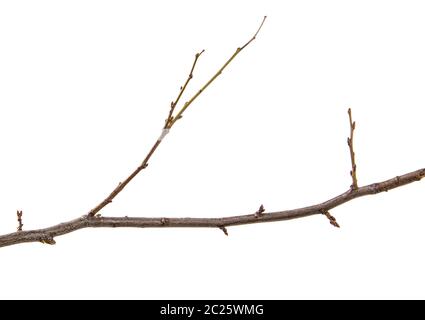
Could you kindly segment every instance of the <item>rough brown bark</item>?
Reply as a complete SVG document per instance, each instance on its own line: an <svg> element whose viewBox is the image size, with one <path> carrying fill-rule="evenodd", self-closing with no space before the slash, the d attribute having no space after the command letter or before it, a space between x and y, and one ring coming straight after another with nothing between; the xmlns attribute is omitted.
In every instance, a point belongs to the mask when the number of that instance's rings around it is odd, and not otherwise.
<svg viewBox="0 0 425 320"><path fill-rule="evenodd" d="M265 16L260 26L252 38L242 46L238 48L224 64L181 108L175 115L176 107L186 88L193 76L193 72L197 62L204 50L196 54L188 78L181 88L175 101L171 102L170 109L161 134L138 167L125 179L103 200L85 215L73 220L43 229L23 231L22 211L17 211L18 223L17 232L0 236L0 247L3 247L26 242L39 242L47 244L55 244L55 238L62 235L84 228L113 227L124 227L145 228L156 227L160 228L181 227L212 228L218 228L228 235L227 227L248 224L281 221L305 217L316 214L324 214L333 226L340 227L335 218L330 214L329 210L361 196L370 195L396 188L422 179L425 175L425 169L417 170L385 181L364 186L358 187L353 139L355 123L352 119L351 109L348 110L350 125L350 136L348 140L352 168L350 173L352 178L352 184L349 190L325 202L310 206L291 210L272 212L266 212L262 204L254 214L241 215L217 218L177 218L155 217L102 217L98 213L115 198L141 171L147 167L149 161L165 137L187 109L213 81L221 75L223 71L234 59L239 53L255 40L264 23Z"/></svg>
<svg viewBox="0 0 425 320"><path fill-rule="evenodd" d="M43 229L16 232L0 236L0 247L8 246L21 243L30 242L41 242L51 244L55 243L54 238L84 228L94 228L107 227L111 228L120 227L147 228L167 228L174 227L187 228L191 227L200 228L219 228L227 233L226 227L258 223L282 221L287 220L305 217L317 214L321 214L356 198L368 195L372 195L393 189L420 180L425 177L425 168L424 168L388 180L349 190L331 199L321 203L306 207L290 210L271 212L264 212L259 215L257 213L217 218L183 218L147 217L104 217L85 215L79 218L47 228Z"/></svg>

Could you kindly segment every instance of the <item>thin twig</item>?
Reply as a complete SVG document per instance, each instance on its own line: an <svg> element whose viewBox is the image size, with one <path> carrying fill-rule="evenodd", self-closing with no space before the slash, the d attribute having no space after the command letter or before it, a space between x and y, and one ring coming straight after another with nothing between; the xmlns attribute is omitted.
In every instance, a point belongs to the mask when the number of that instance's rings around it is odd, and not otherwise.
<svg viewBox="0 0 425 320"><path fill-rule="evenodd" d="M88 213L88 216L94 216L107 205L113 201L113 200L125 187L137 174L148 166L148 162L160 144L162 140L158 139L151 148L145 158L142 162L124 181L119 183L117 187L102 201Z"/></svg>
<svg viewBox="0 0 425 320"><path fill-rule="evenodd" d="M175 122L182 118L182 116L185 111L196 99L224 70L241 51L251 43L255 39L262 27L267 17L268 16L264 16L259 28L251 39L241 47L238 47L234 53L224 64L212 77L211 79L206 82L204 86L200 89L184 104L182 108L177 114L169 125L170 129L175 123Z"/></svg>
<svg viewBox="0 0 425 320"><path fill-rule="evenodd" d="M350 174L352 178L352 182L351 189L355 190L356 189L358 188L357 173L357 167L355 159L355 155L353 142L354 136L354 131L356 127L356 122L354 121L353 123L352 117L351 108L349 108L348 111L350 126L350 137L346 139L349 147L352 168L350 172Z"/></svg>
<svg viewBox="0 0 425 320"><path fill-rule="evenodd" d="M335 217L331 215L329 211L327 210L322 210L322 214L326 216L328 219L331 225L333 225L335 227L340 228L340 226L337 222Z"/></svg>
<svg viewBox="0 0 425 320"><path fill-rule="evenodd" d="M419 180L425 177L425 168L384 181L364 186L354 190L351 189L327 201L311 206L290 210L271 212L258 217L253 214L233 216L217 218L186 218L134 217L91 217L86 215L74 220L59 224L48 228L28 231L17 232L0 236L0 247L8 246L21 243L30 242L36 242L47 239L51 239L83 228L120 227L148 228L159 227L170 227L179 228L186 227L219 228L224 232L223 227L269 222L283 221L293 219L300 218L323 213L352 200L363 196L376 194L406 185Z"/></svg>
<svg viewBox="0 0 425 320"><path fill-rule="evenodd" d="M22 210L17 210L17 217L18 223L17 232L22 231L23 226L22 217L23 213Z"/></svg>
<svg viewBox="0 0 425 320"><path fill-rule="evenodd" d="M253 37L243 45L240 49L240 51L244 49L246 47L253 41L255 40L258 34L263 26L264 23L267 17L268 16L264 16L262 21L259 27Z"/></svg>
<svg viewBox="0 0 425 320"><path fill-rule="evenodd" d="M177 120L181 118L183 113L187 108L218 76L231 61L235 58L237 54L253 40L257 35L263 24L266 17L264 17L263 21L253 38L245 44L242 48L238 48L235 53L215 75L187 102L183 106L176 116L173 116L173 112L187 85L193 76L193 71L199 57L204 51L197 53L188 78L186 82L180 91L176 101L171 103L169 114L162 131L161 134L152 147L142 162L124 181L119 183L117 187L103 200L95 207L89 211L88 216L92 217L94 216L107 205L112 202L115 197L120 193L136 175L148 166L148 162L154 153Z"/></svg>
<svg viewBox="0 0 425 320"><path fill-rule="evenodd" d="M205 50L200 51L202 52L196 53L195 58L190 71L188 77L186 81L182 87L180 87L179 93L175 101L171 102L170 110L164 126L164 129L170 128L170 124L173 120L173 113L175 109L188 84L193 77L193 72L195 68L197 62L199 58Z"/></svg>

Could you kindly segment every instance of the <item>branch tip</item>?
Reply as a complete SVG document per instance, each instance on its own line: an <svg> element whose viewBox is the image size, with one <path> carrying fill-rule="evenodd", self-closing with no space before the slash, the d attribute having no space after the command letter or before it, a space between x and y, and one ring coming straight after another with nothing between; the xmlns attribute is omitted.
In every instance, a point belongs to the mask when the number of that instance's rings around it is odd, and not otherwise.
<svg viewBox="0 0 425 320"><path fill-rule="evenodd" d="M219 226L219 229L223 231L223 232L227 237L229 235L226 227L224 226Z"/></svg>
<svg viewBox="0 0 425 320"><path fill-rule="evenodd" d="M182 111L180 111L176 117L172 116L178 103L184 92L187 87L188 84L193 77L193 72L199 58L205 50L203 50L195 54L195 58L194 60L187 79L183 86L181 86L177 97L174 102L171 103L169 114L165 122L164 129L169 129L173 126L175 122L181 118L181 115ZM184 107L181 109L184 110Z"/></svg>
<svg viewBox="0 0 425 320"><path fill-rule="evenodd" d="M325 215L328 219L331 225L333 225L335 227L340 228L340 226L337 222L335 217L330 214L328 210L323 210L321 211L323 215Z"/></svg>
<svg viewBox="0 0 425 320"><path fill-rule="evenodd" d="M254 36L255 39L256 37L262 28L265 21L266 21L267 17L266 14L263 18L263 19L259 27Z"/></svg>
<svg viewBox="0 0 425 320"><path fill-rule="evenodd" d="M202 50L198 53L196 53L195 58L198 59L202 54L203 53L205 52L205 49Z"/></svg>
<svg viewBox="0 0 425 320"><path fill-rule="evenodd" d="M267 16L264 16L262 21L259 27L252 38L246 43L241 47L238 47L236 51L237 53L241 51L246 47L254 40L255 40L263 26L266 20Z"/></svg>
<svg viewBox="0 0 425 320"><path fill-rule="evenodd" d="M242 47L238 47L234 53L214 75L186 102L177 114L173 119L167 121L167 127L171 127L175 124L177 120L181 119L181 117L185 111L198 97L218 76L222 74L223 70L227 67L238 54L254 40L260 31L266 19L266 16L264 16L263 20L258 29L252 38L246 43ZM197 60L204 51L203 49L199 55L195 55L195 59L190 75L191 75ZM178 99L180 98L183 91L185 90L187 83L190 79L190 76L180 92Z"/></svg>
<svg viewBox="0 0 425 320"><path fill-rule="evenodd" d="M161 225L163 226L167 224L169 224L169 219L167 218L161 218L160 221Z"/></svg>

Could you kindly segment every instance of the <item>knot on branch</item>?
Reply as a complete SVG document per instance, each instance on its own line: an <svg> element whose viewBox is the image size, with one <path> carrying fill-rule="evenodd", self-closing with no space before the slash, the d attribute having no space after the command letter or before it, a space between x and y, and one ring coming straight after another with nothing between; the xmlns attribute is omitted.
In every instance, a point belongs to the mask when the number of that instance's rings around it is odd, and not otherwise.
<svg viewBox="0 0 425 320"><path fill-rule="evenodd" d="M352 168L350 172L350 175L352 179L352 183L350 187L351 190L355 190L358 189L357 172L357 167L355 159L355 155L353 142L354 136L354 131L356 127L356 122L352 120L352 117L351 108L349 108L348 111L350 126L350 135L347 139L347 143L349 147L350 152L350 156Z"/></svg>
<svg viewBox="0 0 425 320"><path fill-rule="evenodd" d="M264 215L265 209L262 203L259 208L255 213L254 216L255 214L255 218L258 218Z"/></svg>
<svg viewBox="0 0 425 320"><path fill-rule="evenodd" d="M383 192L388 192L389 188L385 184L381 183L375 183L370 186L372 194L375 194ZM396 177L397 184L399 184L399 179L398 181Z"/></svg>
<svg viewBox="0 0 425 320"><path fill-rule="evenodd" d="M169 224L169 222L170 222L168 218L161 218L160 222L162 226Z"/></svg>
<svg viewBox="0 0 425 320"><path fill-rule="evenodd" d="M322 211L321 209L321 213L327 217L331 225L333 225L335 227L340 228L340 226L337 222L335 217L330 214L328 210L323 209Z"/></svg>
<svg viewBox="0 0 425 320"><path fill-rule="evenodd" d="M42 236L41 236L39 240L40 242L44 244L55 245L56 243L56 242L53 237L47 234L46 234Z"/></svg>
<svg viewBox="0 0 425 320"><path fill-rule="evenodd" d="M227 237L229 235L226 227L224 226L219 226L219 229L223 231L223 232Z"/></svg>

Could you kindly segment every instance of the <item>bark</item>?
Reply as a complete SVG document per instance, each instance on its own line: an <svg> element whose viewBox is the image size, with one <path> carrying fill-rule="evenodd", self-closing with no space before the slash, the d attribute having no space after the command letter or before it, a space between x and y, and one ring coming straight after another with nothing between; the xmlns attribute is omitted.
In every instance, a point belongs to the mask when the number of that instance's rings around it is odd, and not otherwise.
<svg viewBox="0 0 425 320"><path fill-rule="evenodd" d="M227 235L227 227L249 224L282 221L306 217L317 214L325 214L330 210L354 199L368 195L372 195L400 187L413 182L418 181L425 177L425 168L384 181L372 184L355 189L351 188L347 191L331 199L321 203L306 207L289 210L273 212L266 212L249 214L215 218L189 218L143 217L108 217L85 215L79 218L44 229L25 231L20 231L0 236L0 247L3 247L26 242L40 242L50 244L55 244L54 238L84 228L99 228L103 227L114 228L122 227L143 228L211 228L216 228L220 229Z"/></svg>

